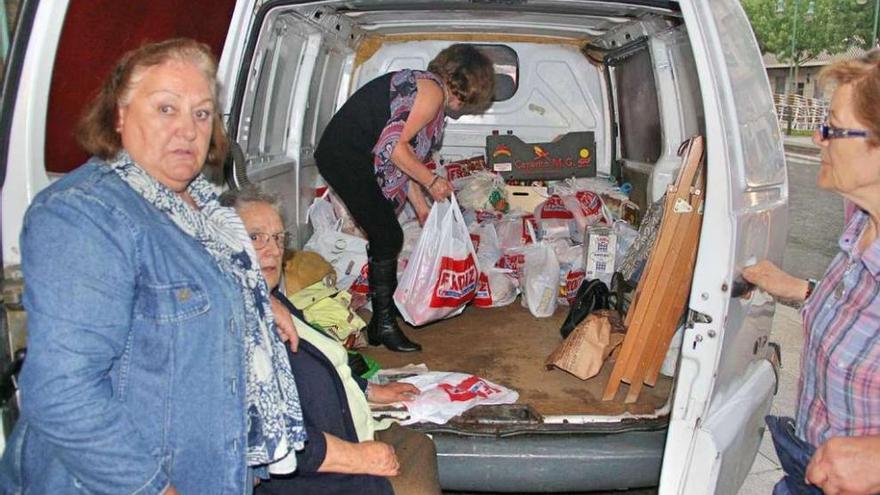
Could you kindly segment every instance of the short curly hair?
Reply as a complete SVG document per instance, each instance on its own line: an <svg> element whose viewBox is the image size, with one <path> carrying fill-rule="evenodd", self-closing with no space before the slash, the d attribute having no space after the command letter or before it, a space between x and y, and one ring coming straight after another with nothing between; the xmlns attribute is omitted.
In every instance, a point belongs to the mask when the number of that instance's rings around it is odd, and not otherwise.
<svg viewBox="0 0 880 495"><path fill-rule="evenodd" d="M443 80L449 91L461 101L463 105L462 112L471 114L482 113L491 105L494 93L495 75L492 61L482 51L470 44L459 43L451 45L443 50L429 63L427 70L435 74Z"/></svg>
<svg viewBox="0 0 880 495"><path fill-rule="evenodd" d="M216 80L217 62L208 45L186 38L173 38L165 41L145 44L124 54L104 82L97 94L86 108L75 130L76 140L86 152L104 159L109 159L116 155L122 147L121 137L116 128L118 107L127 103L133 85L147 68L163 64L170 61L178 61L192 64L199 69L212 84L211 87L216 106ZM219 111L214 111L212 127L212 135L205 164L216 166L224 162L228 148L228 140L224 130Z"/></svg>
<svg viewBox="0 0 880 495"><path fill-rule="evenodd" d="M880 97L880 49L873 49L860 58L842 61L829 65L820 72L820 81L824 84L833 82L839 85L851 84L853 88L853 101L855 116L868 128L869 134L867 141L869 145L875 147L880 146L880 107L876 103Z"/></svg>

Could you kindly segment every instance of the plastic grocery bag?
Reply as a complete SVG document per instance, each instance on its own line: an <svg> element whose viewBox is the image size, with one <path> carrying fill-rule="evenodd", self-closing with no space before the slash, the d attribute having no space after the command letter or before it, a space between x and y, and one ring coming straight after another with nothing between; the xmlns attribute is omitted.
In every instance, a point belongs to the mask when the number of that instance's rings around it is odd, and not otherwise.
<svg viewBox="0 0 880 495"><path fill-rule="evenodd" d="M567 239L571 237L573 228L572 227L574 216L562 199L559 195L554 194L535 208L534 215L537 221L539 238L543 240L558 239Z"/></svg>
<svg viewBox="0 0 880 495"><path fill-rule="evenodd" d="M320 197L316 198L308 209L307 214L309 221L312 226L314 232L332 231L341 230L341 220L337 218L334 208L328 197L329 189Z"/></svg>
<svg viewBox="0 0 880 495"><path fill-rule="evenodd" d="M348 289L358 277L367 263L367 243L365 239L333 230L316 231L303 248L304 251L311 251L319 254L332 265L336 273L336 287L342 290Z"/></svg>
<svg viewBox="0 0 880 495"><path fill-rule="evenodd" d="M519 292L514 277L514 271L490 266L484 269L480 274L479 285L474 301L475 306L484 308L504 306L513 303Z"/></svg>
<svg viewBox="0 0 880 495"><path fill-rule="evenodd" d="M520 286L522 293L522 305L530 310L533 316L540 318L552 316L557 306L557 294L560 282L560 265L552 246L543 242L537 242L525 248L524 262L522 268ZM530 225L529 230L534 234Z"/></svg>
<svg viewBox="0 0 880 495"><path fill-rule="evenodd" d="M453 194L449 201L435 202L424 225L421 236L399 281L394 300L404 319L412 325L421 325L460 314L464 308L475 296L479 280L479 269L476 253L457 201Z"/></svg>
<svg viewBox="0 0 880 495"><path fill-rule="evenodd" d="M438 424L444 424L454 417L478 405L513 404L519 397L517 392L474 375L450 372L425 372L401 379L400 382L411 383L420 389L421 393L411 401L406 401L405 404L410 414L410 418L400 423L405 425L420 422L430 422Z"/></svg>

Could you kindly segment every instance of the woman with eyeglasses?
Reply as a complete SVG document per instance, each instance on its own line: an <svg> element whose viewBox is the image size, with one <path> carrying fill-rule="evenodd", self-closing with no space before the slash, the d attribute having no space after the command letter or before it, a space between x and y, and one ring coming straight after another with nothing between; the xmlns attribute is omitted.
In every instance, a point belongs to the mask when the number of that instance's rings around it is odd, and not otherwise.
<svg viewBox="0 0 880 495"><path fill-rule="evenodd" d="M860 59L840 62L826 68L820 76L823 82L836 83L828 121L814 133L814 142L821 147L821 166L817 180L818 187L839 193L847 202L846 228L839 241L840 250L820 281L805 280L789 275L766 259L743 270L743 277L775 297L803 302L804 343L795 429L789 432L789 457L784 442L780 458L787 475L776 487L773 494L804 493L817 487L826 493L867 494L880 492L880 239L880 104L880 50L873 50ZM779 453L781 428L775 431L770 424ZM786 463L796 463L799 455L804 465L787 468Z"/></svg>

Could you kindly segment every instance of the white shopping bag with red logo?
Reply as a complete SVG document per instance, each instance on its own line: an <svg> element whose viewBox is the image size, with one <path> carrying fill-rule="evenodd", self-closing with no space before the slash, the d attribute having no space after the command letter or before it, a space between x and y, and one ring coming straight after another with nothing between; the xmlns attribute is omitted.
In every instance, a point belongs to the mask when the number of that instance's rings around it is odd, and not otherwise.
<svg viewBox="0 0 880 495"><path fill-rule="evenodd" d="M417 373L399 381L415 385L422 392L411 400L404 403L411 417L400 424L406 425L421 422L428 422L442 424L474 407L484 405L515 404L520 395L515 391L475 375L453 372L438 372Z"/></svg>
<svg viewBox="0 0 880 495"><path fill-rule="evenodd" d="M534 216L537 223L537 231L541 240L562 239L566 239L570 238L572 231L571 224L574 218L573 214L563 200L561 196L554 194L535 208Z"/></svg>
<svg viewBox="0 0 880 495"><path fill-rule="evenodd" d="M582 190L570 195L564 195L560 197L567 208L573 215L575 223L574 226L576 230L571 237L575 242L584 243L584 235L587 227L594 225L603 221L609 225L614 221L604 204L600 195L594 192Z"/></svg>
<svg viewBox="0 0 880 495"><path fill-rule="evenodd" d="M394 294L395 303L406 321L413 325L421 325L460 314L464 308L475 296L479 281L479 268L476 254L466 225L457 201L453 194L448 202L435 202L426 221L420 238L399 281L398 287Z"/></svg>

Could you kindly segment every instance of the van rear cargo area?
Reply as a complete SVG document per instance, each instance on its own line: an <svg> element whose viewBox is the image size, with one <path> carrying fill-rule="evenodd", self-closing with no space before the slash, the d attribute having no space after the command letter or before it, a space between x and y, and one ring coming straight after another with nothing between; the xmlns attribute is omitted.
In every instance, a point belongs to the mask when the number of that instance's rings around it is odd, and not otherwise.
<svg viewBox="0 0 880 495"><path fill-rule="evenodd" d="M585 381L559 369L546 370L544 360L562 341L559 329L569 309L561 305L551 318L535 318L517 301L507 306L489 309L469 307L459 316L414 329L399 320L406 335L423 345L423 351L415 353L395 353L381 347L369 347L361 352L376 360L383 369L423 363L431 370L472 373L515 390L519 393L518 405L527 406L542 420L553 422L552 416L590 416L589 423L602 422L602 415L610 421L617 421L621 416L653 417L667 404L673 380L661 375L655 387L645 387L635 403L624 404L625 386L614 400L605 401L601 399L614 363L613 357L606 361L598 375ZM490 406L481 410L482 417L492 416ZM503 424L502 407L495 421ZM457 418L452 420L451 426L455 425Z"/></svg>

